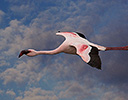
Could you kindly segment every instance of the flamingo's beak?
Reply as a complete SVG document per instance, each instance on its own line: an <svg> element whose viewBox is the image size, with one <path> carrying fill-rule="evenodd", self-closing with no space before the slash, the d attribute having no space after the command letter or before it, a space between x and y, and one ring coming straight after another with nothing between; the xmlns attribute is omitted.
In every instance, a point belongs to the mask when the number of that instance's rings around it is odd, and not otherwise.
<svg viewBox="0 0 128 100"><path fill-rule="evenodd" d="M22 50L19 55L19 59L22 55L26 54L25 55L31 52L28 50Z"/></svg>

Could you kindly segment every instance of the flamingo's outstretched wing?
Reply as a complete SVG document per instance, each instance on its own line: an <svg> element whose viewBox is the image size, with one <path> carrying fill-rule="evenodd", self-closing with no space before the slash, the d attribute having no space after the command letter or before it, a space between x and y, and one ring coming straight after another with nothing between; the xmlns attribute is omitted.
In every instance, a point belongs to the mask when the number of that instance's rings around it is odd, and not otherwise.
<svg viewBox="0 0 128 100"><path fill-rule="evenodd" d="M97 46L98 48L98 46L94 44L89 42L90 41L87 41L84 35L80 33L76 32L59 32L55 34L60 35L61 35L65 37L67 39L65 40L69 42L66 42L70 44L68 45L75 47L77 51L77 54L88 64L93 67L95 67L99 69L101 69L101 62L100 58L98 54L98 49L96 48ZM82 39L83 37L85 39ZM82 38L80 38L81 36ZM92 46L90 46L91 44ZM96 46L95 48L94 46L95 46Z"/></svg>
<svg viewBox="0 0 128 100"><path fill-rule="evenodd" d="M85 62L91 66L96 68L101 69L101 62L98 51L99 51L97 48L89 45L78 43L72 43L71 46L74 46L76 48L77 52L78 55L81 56L81 57Z"/></svg>

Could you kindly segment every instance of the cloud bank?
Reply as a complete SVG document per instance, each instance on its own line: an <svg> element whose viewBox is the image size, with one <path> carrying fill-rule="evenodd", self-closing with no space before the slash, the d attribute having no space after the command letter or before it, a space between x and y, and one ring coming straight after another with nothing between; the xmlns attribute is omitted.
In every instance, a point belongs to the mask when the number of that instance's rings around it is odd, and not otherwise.
<svg viewBox="0 0 128 100"><path fill-rule="evenodd" d="M106 52L101 52L100 55L102 60L102 64L103 70L101 71L92 68L85 63L77 56L64 54L60 54L51 56L47 55L39 56L33 58L29 58L24 56L20 59L16 58L21 50L31 48L38 50L48 50L53 49L60 45L64 39L61 37L56 37L55 34L58 30L63 31L77 31L81 32L92 42L103 45L108 46L118 46L127 45L127 41L128 23L127 25L128 17L128 2L125 0L120 0L116 1L112 0L103 1L99 0L95 1L95 0L90 1L86 0L84 1L82 0L78 1L70 0L72 1L66 0L61 2L57 0L54 3L52 0L42 1L40 0L36 2L33 0L30 3L30 0L23 0L23 2L16 0L6 0L9 4L9 11L0 10L0 23L3 19L6 24L4 28L0 28L0 56L0 73L1 85L5 86L11 84L16 84L16 88L10 87L10 89L1 89L0 94L8 95L12 96L17 100L41 100L39 99L48 100L86 100L84 99L93 100L111 100L126 100L128 91L127 84L128 86L127 61L127 52L116 51ZM20 86L25 86L23 90L19 91L15 89Z"/></svg>

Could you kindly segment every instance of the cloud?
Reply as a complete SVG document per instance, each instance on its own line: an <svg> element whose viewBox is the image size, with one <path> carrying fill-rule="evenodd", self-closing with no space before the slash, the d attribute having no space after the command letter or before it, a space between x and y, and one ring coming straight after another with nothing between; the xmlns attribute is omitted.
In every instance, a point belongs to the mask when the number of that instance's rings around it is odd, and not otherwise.
<svg viewBox="0 0 128 100"><path fill-rule="evenodd" d="M4 84L10 83L11 82L15 82L19 84L22 84L27 82L32 83L36 82L34 81L39 81L43 74L40 72L39 73L39 69L40 63L39 65L38 61L33 59L34 60L27 60L27 62L23 62L21 61L16 64L14 68L9 68L5 70L5 71L0 74L1 78L2 79L4 80Z"/></svg>
<svg viewBox="0 0 128 100"><path fill-rule="evenodd" d="M6 54L10 54L11 55L12 53L12 56L15 52L15 50L19 48L21 44L18 44L23 41L20 39L22 39L20 35L16 34L18 33L16 32L21 33L21 31L26 27L23 25L21 25L20 21L14 20L13 19L10 23L10 26L5 28L6 29L1 29L1 33L0 31L1 35L0 33L1 37L1 44L2 48L0 48L4 50L9 49L8 53L6 51Z"/></svg>
<svg viewBox="0 0 128 100"><path fill-rule="evenodd" d="M3 94L5 92L2 90L0 90L0 94Z"/></svg>
<svg viewBox="0 0 128 100"><path fill-rule="evenodd" d="M126 100L127 98L128 97L124 95L127 95L127 93L123 91L119 91L121 90L116 87L117 86L111 85L109 88L108 85L98 83L100 82L92 79L87 78L89 79L86 79L81 83L82 82L70 81L59 82L55 89L58 91L59 91L59 98L64 99L79 100L83 100L87 99L91 100L95 98L95 100L100 100L98 99L105 100L111 99L114 100ZM95 86L94 84L95 82Z"/></svg>
<svg viewBox="0 0 128 100"><path fill-rule="evenodd" d="M3 66L7 66L11 64L7 63L5 63L7 62L3 60L1 61L0 62L0 67Z"/></svg>
<svg viewBox="0 0 128 100"><path fill-rule="evenodd" d="M101 52L100 55L102 59L102 64L103 70L101 71L92 68L83 62L78 56L62 54L57 55L53 56L46 56L46 55L30 58L24 56L20 60L17 60L18 53L23 49L33 48L37 50L52 49L56 48L64 40L60 37L56 37L55 34L58 30L63 31L79 31L85 34L88 39L92 42L107 46L118 46L127 45L127 20L128 22L127 13L127 5L122 1L115 2L114 0L104 1L98 0L97 2L93 1L68 1L69 0L61 2L60 1L53 2L56 6L52 5L47 8L40 10L36 9L36 6L31 6L28 2L27 4L23 3L22 5L18 6L12 5L20 1L14 0L16 1L9 1L13 3L10 8L13 13L17 13L17 17L21 13L22 18L10 20L9 25L4 29L0 29L0 53L2 56L0 63L1 69L3 65L5 69L1 72L0 76L5 86L11 82L18 83L31 84L43 81L49 82L49 80L54 80L53 84L58 84L53 86L53 88L57 88L57 94L53 91L47 91L40 88L32 88L23 92L23 95L18 96L16 99L19 100L37 99L52 100L58 100L62 98L67 99L72 99L73 96L75 99L84 100L85 98L90 99L96 98L98 100L101 98L101 100L107 100L109 99L116 100L120 99L125 100L127 95L127 86L128 82L127 77L127 57L126 52L115 51L109 52ZM30 14L35 11L39 11L34 13L37 16ZM63 82L58 86L57 86L61 80ZM29 19L30 15L34 16ZM53 1L45 1L52 3ZM30 10L24 10L28 8ZM0 16L4 16L4 14L0 15ZM23 24L25 22L28 24Z"/></svg>
<svg viewBox="0 0 128 100"><path fill-rule="evenodd" d="M71 82L73 83L67 84L69 85L68 88L66 88L66 90L60 92L59 96L60 98L73 99L73 98L77 100L77 99L82 100L89 97L90 96L92 96L92 92L91 94L90 90L86 91L87 90L87 86L83 87L83 86L76 82ZM66 87L67 87L68 86L63 86ZM94 96L94 95L93 94L93 96Z"/></svg>
<svg viewBox="0 0 128 100"><path fill-rule="evenodd" d="M128 26L125 22L128 20L126 17L128 15L126 14L127 10L121 11L123 10L118 10L118 12L115 11L114 14L115 14L114 16L109 13L111 12L106 12L106 17L107 15L111 16L110 15L114 17L114 19L107 18L107 25L103 25L100 30L98 35L97 33L93 38L92 36L92 40L97 42L98 44L102 43L102 45L109 46L115 46L113 47L119 46L123 46L127 45L127 40L126 35L127 37L127 31L128 31L126 27ZM127 75L127 71L126 73L127 68L127 64L126 60L128 56L127 56L125 51L111 51L106 52L101 52L101 54L103 70L105 70L105 72L101 73L99 76L100 79L106 83L120 84L124 84L127 83L127 78L126 80ZM112 8L117 10L117 8L119 7L115 6ZM104 17L103 18L104 20Z"/></svg>
<svg viewBox="0 0 128 100"><path fill-rule="evenodd" d="M18 14L23 14L23 15L29 12L30 12L30 11L32 7L30 9L29 5L22 5L20 6L12 6L11 9L12 11Z"/></svg>
<svg viewBox="0 0 128 100"><path fill-rule="evenodd" d="M105 93L104 93L103 97L100 99L105 100L110 100L108 99L112 100L110 99L115 100L124 100L128 99L125 95L127 95L121 92L119 92L115 93L110 91Z"/></svg>
<svg viewBox="0 0 128 100"><path fill-rule="evenodd" d="M49 33L47 34L40 29L34 24L33 23L30 27L23 25L21 21L16 20L12 20L11 22L10 20L10 25L4 29L1 29L0 34L1 32L0 43L1 51L3 56L1 66L6 66L10 64L12 62L7 61L7 59L9 60L13 58L17 58L18 57L18 53L23 49L32 48L40 49L40 50L46 47L52 47L51 50L53 47L55 45L51 46L47 46L47 45L49 41L47 38L52 34L48 31ZM39 68L40 64L39 66L37 62L41 60L39 59L34 60L36 61L33 60L33 64L35 62L35 64L33 65L31 60L30 62L30 60L24 63L25 62L17 62L17 61L11 65L9 65L13 67L14 68L9 68L4 71L4 72L0 74L2 79L4 80L4 84L6 84L10 82L22 83L23 82L29 80L30 82L30 83L36 79L39 81L41 77L42 76L41 73L38 73L38 76L37 73L38 72L31 72L30 67L31 65L31 68ZM55 39L53 38L54 39L50 39L51 43L51 45L55 43L51 41ZM28 66L28 70L26 70L26 66ZM29 76L30 75L31 76L30 81L29 78L28 80ZM31 73L29 74L28 76L29 71ZM38 78L35 78L36 75ZM23 69L18 69L21 68ZM36 36L35 34L36 32ZM44 45L41 45L42 44ZM7 57L9 58L6 58ZM40 75L40 78L39 77Z"/></svg>
<svg viewBox="0 0 128 100"><path fill-rule="evenodd" d="M1 34L0 41L1 41L0 44L1 45L0 49L3 50L4 50L4 54L9 56L10 55L14 55L18 53L19 51L20 50L26 48L30 48L39 47L40 44L38 43L43 43L44 45L41 46L41 48L45 47L45 44L47 42L48 42L47 38L49 35L48 33L48 35L44 33L40 30L42 29L36 28L37 27L33 25L30 27L28 27L22 24L20 21L16 20L12 20L11 22L10 20L10 26L6 27L5 29L1 29L0 34L1 32L0 36ZM42 33L43 33L44 34L40 34ZM36 32L36 36L35 34Z"/></svg>
<svg viewBox="0 0 128 100"><path fill-rule="evenodd" d="M1 38L2 41L0 42L3 48L2 49L6 48L6 50L4 50L4 54L6 54L6 56L10 56L14 55L17 56L20 50L26 48L34 48L39 50L43 50L45 48L51 49L55 47L59 44L56 37L55 38L55 33L53 36L53 32L58 29L66 31L79 30L83 32L83 33L87 35L88 39L95 41L99 44L103 45L110 44L112 45L122 43L118 40L122 39L118 39L114 41L110 41L109 41L112 36L112 40L114 40L114 37L120 38L122 36L124 37L126 34L125 32L127 31L125 27L121 29L126 31L123 31L123 35L120 35L121 32L122 34L122 30L120 33L119 27L126 21L127 21L127 18L121 20L120 23L122 22L123 23L119 26L114 28L116 22L116 26L120 24L117 23L117 19L113 20L109 19L108 20L108 26L103 26L99 28L95 31L100 31L100 33L96 35L94 35L94 28L95 24L98 28L97 24L102 24L102 22L104 18L104 16L109 14L106 9L108 8L107 6L109 5L111 11L112 5L116 5L118 3L113 2L111 5L100 1L96 2L85 2L83 1L79 3L77 2L69 2L69 6L65 6L50 7L44 11L41 11L37 16L37 17L32 20L29 26L25 26L22 22L23 21L14 20L10 21L10 26L9 26L3 30L1 30L1 33L5 33ZM54 75L58 75L60 77L62 76L61 73L64 70L64 74L65 73L63 77L68 77L71 70L67 69L66 68L65 71L62 65L61 65L58 60L58 65L53 65L58 70L57 72L53 72ZM80 68L76 66L76 63L73 63L74 68L76 68L76 77L80 76L84 77L88 74L84 75L84 69L85 71L87 70L83 68L85 67ZM108 66L104 62L108 63L109 62L111 66L113 62L110 61L111 59L103 61L104 65L104 66ZM71 62L72 57L67 58L67 56L63 57L69 59L64 65L69 64L68 61ZM111 68L110 66L108 72L112 73ZM85 66L87 64L82 63L81 66ZM107 57L102 56L104 57L101 59L107 59L108 55ZM22 5L21 4L22 7L21 8L27 7ZM55 14L53 16L53 10ZM122 16L118 18L118 20L119 20ZM62 2L64 3L67 5L66 2ZM84 10L81 9L82 6ZM117 31L113 31L117 29L118 29ZM114 76L115 76L119 74L115 74ZM102 16L101 12L102 13L104 14ZM122 44L124 44L123 40ZM101 56L104 55L103 53ZM50 45L50 46L47 45L51 44ZM119 66L119 64L116 65Z"/></svg>
<svg viewBox="0 0 128 100"><path fill-rule="evenodd" d="M23 93L23 97L21 96L16 98L16 100L58 100L58 98L53 91L43 90L40 88L30 88L30 89L26 91Z"/></svg>
<svg viewBox="0 0 128 100"><path fill-rule="evenodd" d="M14 91L10 90L6 91L6 94L12 96L12 97L16 95Z"/></svg>

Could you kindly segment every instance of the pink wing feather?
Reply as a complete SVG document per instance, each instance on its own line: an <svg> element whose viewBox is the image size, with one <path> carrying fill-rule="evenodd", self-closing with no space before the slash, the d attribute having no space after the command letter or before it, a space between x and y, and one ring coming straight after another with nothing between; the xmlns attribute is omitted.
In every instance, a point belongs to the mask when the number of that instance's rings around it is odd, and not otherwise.
<svg viewBox="0 0 128 100"><path fill-rule="evenodd" d="M87 64L90 60L90 58L89 54L91 50L92 46L91 48L89 45L77 43L75 43L71 45L73 46L77 49L77 53L80 57L81 55L81 57Z"/></svg>
<svg viewBox="0 0 128 100"><path fill-rule="evenodd" d="M66 43L69 43L69 45L75 47L77 51L76 53L80 56L81 56L82 59L88 64L93 67L95 67L99 69L101 69L101 62L98 52L99 51L97 47L99 47L98 46L94 44L89 42L86 40L87 41L80 39L82 38L78 38L81 37L75 32L60 32L55 34L60 35L61 35L65 37L66 38L68 39L65 41L69 41ZM95 45L96 47L94 47Z"/></svg>
<svg viewBox="0 0 128 100"><path fill-rule="evenodd" d="M75 43L73 43L72 46L74 46L77 50L77 54L88 64L93 67L95 67L99 69L101 69L101 62L98 52L99 50L95 47L85 44Z"/></svg>

